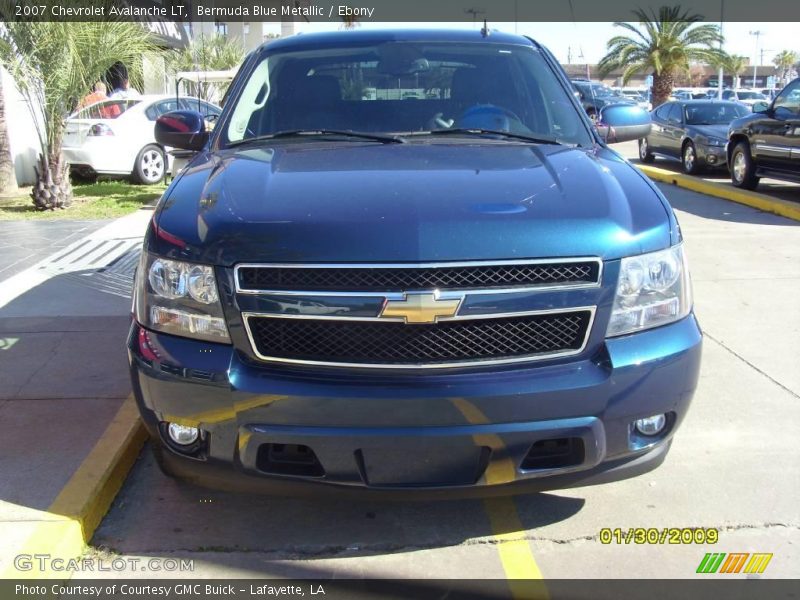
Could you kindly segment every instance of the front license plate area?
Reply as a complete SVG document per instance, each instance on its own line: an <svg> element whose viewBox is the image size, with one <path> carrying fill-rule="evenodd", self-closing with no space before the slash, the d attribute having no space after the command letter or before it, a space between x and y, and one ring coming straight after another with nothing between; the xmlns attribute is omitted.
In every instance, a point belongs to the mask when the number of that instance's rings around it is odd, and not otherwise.
<svg viewBox="0 0 800 600"><path fill-rule="evenodd" d="M454 441L429 440L424 438L406 441L397 441L389 445L373 446L365 446L356 451L356 457L366 485L377 487L428 487L470 485L475 484L486 468L491 450L487 447L476 446L471 440L461 443Z"/></svg>

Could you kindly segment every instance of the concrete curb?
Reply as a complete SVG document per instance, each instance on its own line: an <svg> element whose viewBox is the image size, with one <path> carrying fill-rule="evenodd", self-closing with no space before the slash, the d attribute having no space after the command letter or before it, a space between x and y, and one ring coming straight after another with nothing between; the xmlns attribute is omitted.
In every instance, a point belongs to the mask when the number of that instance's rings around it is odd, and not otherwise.
<svg viewBox="0 0 800 600"><path fill-rule="evenodd" d="M738 189L732 186L706 181L702 179L647 165L637 165L637 167L651 179L662 182L669 183L697 192L742 204L791 219L800 221L800 203L793 202L768 196L757 192Z"/></svg>
<svg viewBox="0 0 800 600"><path fill-rule="evenodd" d="M146 431L139 418L138 410L133 397L129 395L91 451L73 474L47 511L53 519L37 524L18 554L31 555L42 554L67 561L80 557L123 484L147 437ZM27 571L18 571L10 565L3 574L3 578L49 578L68 579L72 572L41 569L34 561L34 567Z"/></svg>

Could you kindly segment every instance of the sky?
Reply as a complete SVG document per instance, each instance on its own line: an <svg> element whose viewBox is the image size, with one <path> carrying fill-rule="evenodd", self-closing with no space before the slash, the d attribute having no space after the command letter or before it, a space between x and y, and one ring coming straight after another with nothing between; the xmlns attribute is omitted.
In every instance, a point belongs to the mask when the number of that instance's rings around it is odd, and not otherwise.
<svg viewBox="0 0 800 600"><path fill-rule="evenodd" d="M490 28L530 36L550 49L561 63L568 64L570 56L572 64L597 63L605 52L606 40L625 31L614 27L612 23L579 22L537 23L519 22L521 23L489 23ZM723 34L726 40L724 48L728 53L746 56L752 63L754 56L761 65L761 52L763 48L763 64L770 65L773 57L783 49L792 50L800 54L800 39L797 22L723 23ZM361 27L365 29L392 28L481 28L481 23L383 23L362 22ZM338 23L297 23L297 31L322 31L335 30L340 27ZM280 24L269 24L267 31L274 26L274 32L279 33ZM761 31L761 36L750 35L756 31Z"/></svg>

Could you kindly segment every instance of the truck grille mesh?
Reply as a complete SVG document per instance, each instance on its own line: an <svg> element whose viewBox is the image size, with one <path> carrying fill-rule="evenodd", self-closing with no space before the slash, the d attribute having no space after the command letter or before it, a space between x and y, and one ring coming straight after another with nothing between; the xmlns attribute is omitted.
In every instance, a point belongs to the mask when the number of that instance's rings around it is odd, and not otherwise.
<svg viewBox="0 0 800 600"><path fill-rule="evenodd" d="M599 279L599 263L595 261L579 262L561 262L530 264L423 267L398 267L352 268L243 266L238 269L239 289L251 291L275 290L300 291L390 292L439 289L444 290L505 288L597 283Z"/></svg>
<svg viewBox="0 0 800 600"><path fill-rule="evenodd" d="M591 311L580 310L570 312L483 319L444 321L434 324L412 325L396 322L294 319L250 316L248 322L255 348L261 357L331 363L391 365L433 365L440 363L505 359L577 351L582 348L591 319Z"/></svg>

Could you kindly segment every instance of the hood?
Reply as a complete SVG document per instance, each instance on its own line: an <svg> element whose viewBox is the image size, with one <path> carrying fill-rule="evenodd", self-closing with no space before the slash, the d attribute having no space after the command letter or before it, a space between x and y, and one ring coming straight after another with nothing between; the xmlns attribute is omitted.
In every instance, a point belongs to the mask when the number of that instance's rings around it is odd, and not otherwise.
<svg viewBox="0 0 800 600"><path fill-rule="evenodd" d="M241 262L422 262L578 256L600 256L607 259L664 248L671 243L672 231L665 201L635 168L607 148L576 149L571 147L464 140L435 140L402 144L304 142L242 147L200 155L171 185L155 216L160 234L148 236L151 250L160 254L226 266Z"/></svg>
<svg viewBox="0 0 800 600"><path fill-rule="evenodd" d="M725 124L716 124L714 125L689 125L689 128L699 134L708 138L716 138L726 140L727 138L727 133L729 125Z"/></svg>

